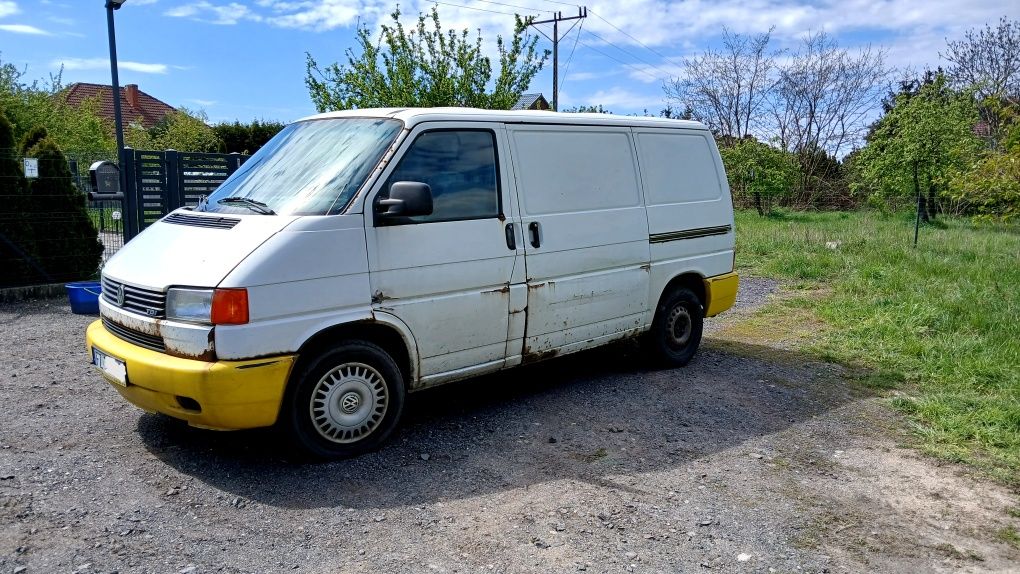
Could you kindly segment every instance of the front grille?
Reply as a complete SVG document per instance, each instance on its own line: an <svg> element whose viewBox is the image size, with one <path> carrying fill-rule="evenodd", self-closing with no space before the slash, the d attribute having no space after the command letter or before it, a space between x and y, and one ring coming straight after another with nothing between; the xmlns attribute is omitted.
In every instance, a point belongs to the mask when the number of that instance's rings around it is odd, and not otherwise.
<svg viewBox="0 0 1020 574"><path fill-rule="evenodd" d="M199 227L223 229L230 229L237 225L240 221L239 219L227 217L203 216L193 215L181 213L172 213L164 218L163 222L167 223Z"/></svg>
<svg viewBox="0 0 1020 574"><path fill-rule="evenodd" d="M118 338L141 347L155 351L162 352L166 352L166 348L162 338L160 337L137 331L112 322L103 317L102 323L107 330Z"/></svg>
<svg viewBox="0 0 1020 574"><path fill-rule="evenodd" d="M109 303L126 311L134 312L143 316L158 319L165 319L165 310L166 294L160 291L140 288L124 284L104 276L102 280L102 297ZM118 305L118 296L120 288L123 288L124 296L123 305Z"/></svg>

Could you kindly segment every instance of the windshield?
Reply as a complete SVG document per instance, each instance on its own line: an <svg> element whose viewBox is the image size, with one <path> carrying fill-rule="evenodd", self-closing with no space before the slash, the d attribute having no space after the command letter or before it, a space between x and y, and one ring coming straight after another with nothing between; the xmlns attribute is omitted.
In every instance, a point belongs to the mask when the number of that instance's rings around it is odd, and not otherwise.
<svg viewBox="0 0 1020 574"><path fill-rule="evenodd" d="M399 120L371 118L343 118L305 121L288 125L251 157L218 187L198 210L214 212L278 214L285 215L324 215L340 213L350 201L379 161L402 127Z"/></svg>

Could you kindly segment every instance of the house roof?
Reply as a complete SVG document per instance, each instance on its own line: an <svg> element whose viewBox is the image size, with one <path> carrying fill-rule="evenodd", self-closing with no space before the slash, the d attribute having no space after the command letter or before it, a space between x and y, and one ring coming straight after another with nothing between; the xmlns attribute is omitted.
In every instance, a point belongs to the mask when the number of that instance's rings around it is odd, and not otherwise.
<svg viewBox="0 0 1020 574"><path fill-rule="evenodd" d="M146 128L151 128L171 112L176 111L172 106L140 90L137 91L137 106L132 105L127 95L128 86L120 87L120 95L123 124L127 126L137 122ZM65 91L65 99L68 104L75 107L80 106L84 100L91 98L97 98L99 102L99 114L113 121L114 115L111 86L91 83L73 83Z"/></svg>
<svg viewBox="0 0 1020 574"><path fill-rule="evenodd" d="M512 106L511 110L547 109L551 108L541 92L536 94L522 94L516 103Z"/></svg>

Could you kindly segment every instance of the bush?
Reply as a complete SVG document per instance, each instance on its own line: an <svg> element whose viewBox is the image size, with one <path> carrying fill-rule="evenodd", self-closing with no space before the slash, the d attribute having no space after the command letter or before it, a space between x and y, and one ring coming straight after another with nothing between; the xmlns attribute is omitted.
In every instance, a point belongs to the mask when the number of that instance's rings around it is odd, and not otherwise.
<svg viewBox="0 0 1020 574"><path fill-rule="evenodd" d="M97 236L97 231L88 214L86 196L78 190L68 167L67 159L53 140L44 137L25 155L39 159L39 178L32 181L30 185L31 203L29 212L30 222L34 230L35 254L41 276L36 279L48 282L59 282L79 280L94 276L100 263L103 247Z"/></svg>
<svg viewBox="0 0 1020 574"><path fill-rule="evenodd" d="M980 218L1013 221L1020 219L1020 146L1015 146L1008 153L991 153L981 160L969 171L956 176L951 183L950 197L966 204L969 212L973 213Z"/></svg>
<svg viewBox="0 0 1020 574"><path fill-rule="evenodd" d="M0 112L0 286L27 284L36 274L31 262L35 261L33 233L27 208L28 204L27 187L19 161L20 155L16 148L11 124L4 113Z"/></svg>

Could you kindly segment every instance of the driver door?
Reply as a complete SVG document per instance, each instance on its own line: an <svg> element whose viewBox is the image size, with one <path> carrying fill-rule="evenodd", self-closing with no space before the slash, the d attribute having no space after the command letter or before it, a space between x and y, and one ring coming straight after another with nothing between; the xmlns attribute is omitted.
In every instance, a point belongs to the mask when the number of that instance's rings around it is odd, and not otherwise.
<svg viewBox="0 0 1020 574"><path fill-rule="evenodd" d="M437 122L418 125L409 135L366 206L366 227L373 309L396 316L408 326L416 341L419 357L420 387L471 374L502 369L506 354L509 308L509 284L518 255L516 246L510 246L505 229L505 212L509 212L511 183L498 167L506 149L505 133L498 124ZM391 185L402 180L429 184L433 198L433 214L413 217L389 217L379 214L378 200L386 198Z"/></svg>

